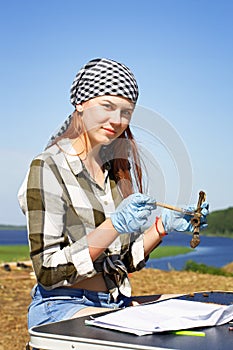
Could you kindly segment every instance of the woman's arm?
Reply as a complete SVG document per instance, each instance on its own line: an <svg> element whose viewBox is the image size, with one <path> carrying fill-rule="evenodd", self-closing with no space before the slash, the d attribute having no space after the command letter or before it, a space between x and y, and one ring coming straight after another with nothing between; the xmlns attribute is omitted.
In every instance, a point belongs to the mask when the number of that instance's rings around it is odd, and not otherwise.
<svg viewBox="0 0 233 350"><path fill-rule="evenodd" d="M105 221L94 230L88 234L87 239L89 250L89 251L92 261L95 261L108 247L118 236L119 234L115 229L110 218L107 218Z"/></svg>
<svg viewBox="0 0 233 350"><path fill-rule="evenodd" d="M41 159L35 159L31 165L27 180L24 184L25 188L21 191L20 202L21 206L26 214L29 238L30 254L38 281L45 287L52 288L76 282L82 279L93 276L96 272L93 265L93 261L113 242L118 235L117 231L113 227L110 219L108 219L87 235L82 222L74 211L69 202L65 187L55 165ZM69 236L73 236L74 241L72 242Z"/></svg>
<svg viewBox="0 0 233 350"><path fill-rule="evenodd" d="M144 236L144 253L145 257L149 255L158 245L162 240L162 236L165 235L163 224L161 218L159 218L156 226L154 223L149 229L145 231Z"/></svg>

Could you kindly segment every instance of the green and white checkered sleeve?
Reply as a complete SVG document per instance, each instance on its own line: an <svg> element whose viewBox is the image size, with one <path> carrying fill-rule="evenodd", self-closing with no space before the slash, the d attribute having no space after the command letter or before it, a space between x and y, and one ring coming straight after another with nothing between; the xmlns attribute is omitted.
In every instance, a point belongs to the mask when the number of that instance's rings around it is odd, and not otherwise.
<svg viewBox="0 0 233 350"><path fill-rule="evenodd" d="M68 238L67 215L69 208L67 201L67 196L62 178L57 171L55 176L54 170L47 162L42 159L35 159L32 163L28 175L26 187L24 192L25 204L22 203L22 193L19 197L22 207L26 212L29 237L30 253L36 275L39 282L45 287L52 288L73 283L81 277L89 276L95 273L94 267L90 257L85 234L77 235L80 239L74 243ZM85 264L82 263L84 258Z"/></svg>

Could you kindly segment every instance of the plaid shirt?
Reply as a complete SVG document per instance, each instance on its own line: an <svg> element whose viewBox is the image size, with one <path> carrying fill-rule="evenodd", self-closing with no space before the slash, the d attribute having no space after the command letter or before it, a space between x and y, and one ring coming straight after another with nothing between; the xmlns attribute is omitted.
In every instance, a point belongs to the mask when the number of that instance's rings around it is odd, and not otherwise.
<svg viewBox="0 0 233 350"><path fill-rule="evenodd" d="M62 139L57 145L53 145L33 160L26 177L19 191L18 198L22 209L26 216L29 239L30 254L38 282L46 288L51 289L62 286L71 285L84 279L89 278L101 272L106 277L111 276L104 281L115 299L119 292L130 297L131 291L127 273L140 269L145 266L143 241L143 234L121 234L94 263L91 259L87 242L87 235L115 211L115 207L123 200L116 183L111 179L107 170L105 170L105 185L102 189L89 175L79 157L75 155L75 151L68 139Z"/></svg>

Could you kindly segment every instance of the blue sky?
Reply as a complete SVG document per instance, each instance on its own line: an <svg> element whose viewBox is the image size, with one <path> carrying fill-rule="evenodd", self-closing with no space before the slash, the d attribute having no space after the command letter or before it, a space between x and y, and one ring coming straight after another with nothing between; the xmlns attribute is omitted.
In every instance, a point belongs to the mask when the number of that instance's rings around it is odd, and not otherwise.
<svg viewBox="0 0 233 350"><path fill-rule="evenodd" d="M1 69L1 122L2 136L0 140L0 152L3 163L0 174L0 188L1 200L0 223L9 224L25 224L25 219L19 208L17 200L17 192L32 158L42 150L51 134L72 110L69 100L69 89L75 75L83 64L94 57L108 57L124 63L132 69L138 81L140 92L138 104L149 117L147 124L142 119L134 121L137 127L146 129L145 143L148 151L148 132L154 129L156 134L149 147L158 169L167 154L173 166L166 164L161 166L164 180L171 192L179 187L188 187L191 194L190 201L196 202L199 189L205 190L212 210L233 206L233 188L232 184L233 172L232 158L233 142L232 134L233 86L233 47L232 43L233 31L233 0L167 0L123 1L111 2L107 0L92 1L64 0L10 0L6 1L0 0ZM167 123L167 133L161 145L159 131L153 117L160 115L160 121ZM183 163L178 161L179 156L174 139L182 143L184 152ZM160 202L160 181L153 183L153 193ZM165 197L174 204L177 194ZM192 172L190 176L190 169L178 179L184 168L190 168L191 163Z"/></svg>

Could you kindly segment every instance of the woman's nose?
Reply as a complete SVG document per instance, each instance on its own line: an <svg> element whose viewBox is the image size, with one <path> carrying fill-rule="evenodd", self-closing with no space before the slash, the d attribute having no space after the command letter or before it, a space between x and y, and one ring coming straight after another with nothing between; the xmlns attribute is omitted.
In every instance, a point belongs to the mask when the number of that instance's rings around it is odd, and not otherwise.
<svg viewBox="0 0 233 350"><path fill-rule="evenodd" d="M110 122L114 124L120 124L121 122L121 111L119 109L115 109L117 110L112 111L110 119Z"/></svg>

